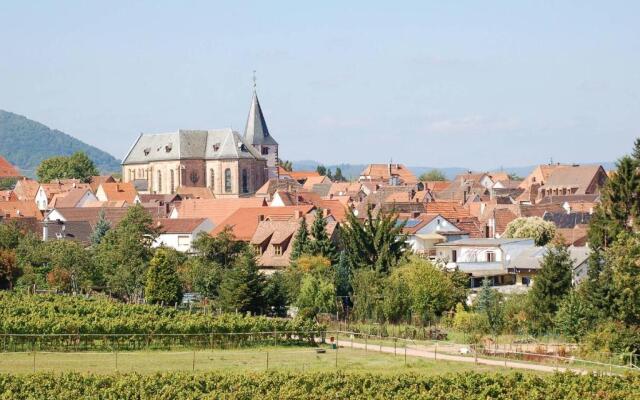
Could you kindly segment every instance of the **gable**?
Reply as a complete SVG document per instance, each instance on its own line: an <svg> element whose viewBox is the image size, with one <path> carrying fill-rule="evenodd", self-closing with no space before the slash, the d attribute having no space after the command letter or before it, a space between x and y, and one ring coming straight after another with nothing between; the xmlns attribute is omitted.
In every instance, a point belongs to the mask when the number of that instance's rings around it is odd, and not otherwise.
<svg viewBox="0 0 640 400"><path fill-rule="evenodd" d="M438 215L424 226L417 231L416 234L427 234L441 232L463 232L450 221L440 215Z"/></svg>

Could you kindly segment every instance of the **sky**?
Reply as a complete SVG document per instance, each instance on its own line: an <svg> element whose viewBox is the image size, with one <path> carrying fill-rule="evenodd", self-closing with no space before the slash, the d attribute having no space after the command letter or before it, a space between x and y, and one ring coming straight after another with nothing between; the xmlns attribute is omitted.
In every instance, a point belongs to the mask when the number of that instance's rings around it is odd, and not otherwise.
<svg viewBox="0 0 640 400"><path fill-rule="evenodd" d="M634 139L640 136L640 1L365 1L253 1L0 1L0 109L18 113L65 132L122 158L140 133L231 127L243 133L251 98L253 69L257 71L257 90L272 136L279 142L281 159L338 163L400 162L411 166L462 167L481 170L550 162L588 162L611 161L630 151Z"/></svg>

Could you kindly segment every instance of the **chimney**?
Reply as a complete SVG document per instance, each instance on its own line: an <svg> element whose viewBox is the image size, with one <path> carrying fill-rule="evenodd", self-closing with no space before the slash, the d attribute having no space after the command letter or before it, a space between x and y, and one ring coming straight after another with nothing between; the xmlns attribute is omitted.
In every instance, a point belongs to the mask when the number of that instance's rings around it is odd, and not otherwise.
<svg viewBox="0 0 640 400"><path fill-rule="evenodd" d="M261 214L259 214L258 217L258 222L261 222L265 220L265 215Z"/></svg>

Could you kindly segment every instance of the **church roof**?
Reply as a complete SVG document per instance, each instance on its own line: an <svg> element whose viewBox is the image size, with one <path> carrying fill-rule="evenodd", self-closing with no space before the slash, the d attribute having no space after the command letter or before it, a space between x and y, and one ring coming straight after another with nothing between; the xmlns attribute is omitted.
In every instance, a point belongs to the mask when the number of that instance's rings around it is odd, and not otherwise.
<svg viewBox="0 0 640 400"><path fill-rule="evenodd" d="M257 94L254 89L252 101L245 129L244 137L248 143L255 145L276 145L278 144L269 133L265 119L258 99Z"/></svg>
<svg viewBox="0 0 640 400"><path fill-rule="evenodd" d="M226 128L214 130L180 130L176 132L153 134L141 134L125 158L123 164L147 163L153 161L167 161L189 159L240 159L244 158L263 159L256 149L237 132Z"/></svg>

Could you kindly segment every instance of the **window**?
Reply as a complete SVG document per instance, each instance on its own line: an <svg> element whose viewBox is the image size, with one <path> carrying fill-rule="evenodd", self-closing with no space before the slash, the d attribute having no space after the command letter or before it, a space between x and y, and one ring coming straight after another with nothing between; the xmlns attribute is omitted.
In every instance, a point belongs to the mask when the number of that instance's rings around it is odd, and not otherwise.
<svg viewBox="0 0 640 400"><path fill-rule="evenodd" d="M224 173L225 177L225 191L226 193L230 193L232 190L231 174L231 170L228 168L226 168Z"/></svg>
<svg viewBox="0 0 640 400"><path fill-rule="evenodd" d="M190 238L190 236L186 235L181 235L177 237L178 243L178 247L190 247L191 243Z"/></svg>
<svg viewBox="0 0 640 400"><path fill-rule="evenodd" d="M243 169L242 172L242 192L244 193L248 193L248 174L246 169Z"/></svg>
<svg viewBox="0 0 640 400"><path fill-rule="evenodd" d="M453 262L457 262L457 250L452 250L451 255L451 261Z"/></svg>
<svg viewBox="0 0 640 400"><path fill-rule="evenodd" d="M262 255L262 246L259 244L255 245L254 246L254 251L256 255Z"/></svg>
<svg viewBox="0 0 640 400"><path fill-rule="evenodd" d="M157 191L158 193L162 192L162 176L161 171L158 171L157 176Z"/></svg>
<svg viewBox="0 0 640 400"><path fill-rule="evenodd" d="M276 256L278 256L282 255L282 246L280 245L274 245L274 251Z"/></svg>
<svg viewBox="0 0 640 400"><path fill-rule="evenodd" d="M264 155L268 155L269 153L269 148L267 147L262 147L261 150L261 154Z"/></svg>
<svg viewBox="0 0 640 400"><path fill-rule="evenodd" d="M496 260L496 254L497 253L490 251L486 253L486 261L489 262L495 262Z"/></svg>
<svg viewBox="0 0 640 400"><path fill-rule="evenodd" d="M209 172L210 176L210 184L209 184L211 191L214 191L215 187L214 178L214 171L212 167Z"/></svg>
<svg viewBox="0 0 640 400"><path fill-rule="evenodd" d="M170 170L170 193L173 194L175 193L175 181L174 170Z"/></svg>

